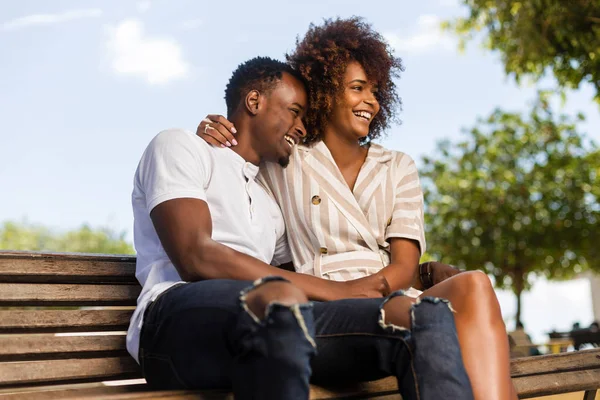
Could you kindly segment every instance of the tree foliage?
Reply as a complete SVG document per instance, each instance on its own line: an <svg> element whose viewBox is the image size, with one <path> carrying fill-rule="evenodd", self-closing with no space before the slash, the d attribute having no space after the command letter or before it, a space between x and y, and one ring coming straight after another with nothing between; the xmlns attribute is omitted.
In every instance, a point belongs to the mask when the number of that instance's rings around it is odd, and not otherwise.
<svg viewBox="0 0 600 400"><path fill-rule="evenodd" d="M552 71L560 86L564 88L577 88L583 82L590 82L596 89L596 101L600 102L600 0L536 0L524 1L502 0L463 0L463 4L469 8L469 16L445 22L445 27L461 36L461 47L482 30L485 36L484 44L487 48L501 52L506 73L515 77L518 82L521 77L528 76L538 81L548 69Z"/></svg>
<svg viewBox="0 0 600 400"><path fill-rule="evenodd" d="M85 224L79 229L63 233L58 233L46 227L27 223L4 222L0 227L0 250L19 250L65 252L116 254L134 254L134 249L125 239L125 232L117 233L107 228L93 229Z"/></svg>
<svg viewBox="0 0 600 400"><path fill-rule="evenodd" d="M518 297L518 319L520 316L520 294L529 287L531 276L538 275L551 279L568 279L590 267L600 269L598 249L600 224L600 196L598 181L600 174L600 154L594 144L585 140L577 131L577 123L583 116L574 120L564 115L555 116L542 95L528 116L497 110L466 132L466 140L453 144L447 141L439 143L435 158L424 158L425 168L421 171L424 179L429 246L429 251L444 261L463 267L483 270L494 277L498 288L511 288Z"/></svg>

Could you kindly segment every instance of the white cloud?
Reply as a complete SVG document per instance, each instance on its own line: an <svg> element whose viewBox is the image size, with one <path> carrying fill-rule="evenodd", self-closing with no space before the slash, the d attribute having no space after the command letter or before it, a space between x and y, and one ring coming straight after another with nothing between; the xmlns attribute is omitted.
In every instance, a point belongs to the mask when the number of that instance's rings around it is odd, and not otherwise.
<svg viewBox="0 0 600 400"><path fill-rule="evenodd" d="M142 1L138 1L136 5L137 8L139 12L143 13L147 11L148 11L151 6L151 2L148 0L144 0Z"/></svg>
<svg viewBox="0 0 600 400"><path fill-rule="evenodd" d="M164 84L174 80L186 77L189 71L189 66L183 58L181 47L177 41L169 38L148 37L144 33L144 27L142 22L136 19L128 19L123 21L111 31L108 43L108 48L111 59L111 65L114 71L119 74L144 78L149 84Z"/></svg>
<svg viewBox="0 0 600 400"><path fill-rule="evenodd" d="M96 9L85 9L65 11L66 12L51 14L36 14L18 18L9 21L2 24L2 30L16 30L36 26L58 24L74 20L88 18L96 18L102 16L103 13L101 9L94 8Z"/></svg>
<svg viewBox="0 0 600 400"><path fill-rule="evenodd" d="M401 53L424 53L435 50L450 50L456 47L455 41L447 34L441 31L440 25L441 19L435 15L420 15L417 21L417 30L411 35L405 36L395 33L388 33L384 35L392 47Z"/></svg>
<svg viewBox="0 0 600 400"><path fill-rule="evenodd" d="M197 19L192 19L184 21L181 25L182 29L185 30L193 30L198 28L203 24L203 20L196 18Z"/></svg>

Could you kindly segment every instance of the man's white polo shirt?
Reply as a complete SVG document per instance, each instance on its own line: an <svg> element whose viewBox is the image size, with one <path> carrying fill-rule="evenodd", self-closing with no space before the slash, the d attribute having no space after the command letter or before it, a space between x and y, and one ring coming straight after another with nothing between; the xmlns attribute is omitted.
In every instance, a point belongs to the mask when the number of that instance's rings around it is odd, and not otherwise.
<svg viewBox="0 0 600 400"><path fill-rule="evenodd" d="M153 139L143 154L135 175L132 201L134 216L134 242L137 253L136 276L143 287L127 335L127 350L138 361L139 342L143 316L148 303L152 301L162 292L182 280L163 249L150 217L151 210L162 202L178 198L194 198L206 201L211 214L214 240L238 251L277 266L291 260L286 240L284 222L279 206L255 180L259 168L246 161L231 149L214 147L189 131L173 129L161 132Z"/></svg>

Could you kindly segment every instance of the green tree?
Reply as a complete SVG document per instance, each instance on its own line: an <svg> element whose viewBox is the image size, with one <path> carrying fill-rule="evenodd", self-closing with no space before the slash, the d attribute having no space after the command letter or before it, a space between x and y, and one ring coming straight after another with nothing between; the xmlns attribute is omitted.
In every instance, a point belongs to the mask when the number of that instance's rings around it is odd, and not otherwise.
<svg viewBox="0 0 600 400"><path fill-rule="evenodd" d="M96 253L111 254L134 254L134 249L125 239L125 232L118 233L108 228L93 229L86 225L78 229L64 233L58 233L46 227L27 223L17 223L8 221L0 225L0 249L9 250L47 251L62 252Z"/></svg>
<svg viewBox="0 0 600 400"><path fill-rule="evenodd" d="M497 288L511 288L517 297L517 322L521 314L521 294L530 287L530 278L537 275L552 279L566 279L591 267L600 269L598 249L598 231L600 227L600 210L598 184L600 161L597 148L593 143L585 141L577 131L577 123L583 116L573 120L563 115L555 116L542 95L536 102L528 117L497 110L466 132L467 139L453 145L447 141L439 143L435 158L424 158L425 166L422 171L425 190L429 251L442 260L467 269L481 269L494 277Z"/></svg>
<svg viewBox="0 0 600 400"><path fill-rule="evenodd" d="M500 52L507 74L515 77L517 81L525 75L538 81L548 69L552 71L560 86L564 88L577 88L583 82L589 82L597 89L595 98L600 104L600 0L536 0L524 1L502 0L463 0L463 4L469 8L469 16L445 22L444 27L458 34L461 39L461 47L480 32L484 34L484 46L491 50L496 50Z"/></svg>

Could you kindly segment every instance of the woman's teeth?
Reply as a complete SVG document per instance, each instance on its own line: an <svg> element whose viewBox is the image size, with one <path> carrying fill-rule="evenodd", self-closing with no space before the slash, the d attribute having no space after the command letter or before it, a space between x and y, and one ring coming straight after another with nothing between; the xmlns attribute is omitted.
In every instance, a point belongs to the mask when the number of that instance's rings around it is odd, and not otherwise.
<svg viewBox="0 0 600 400"><path fill-rule="evenodd" d="M372 114L368 112L362 111L358 112L354 112L354 116L355 115L358 117L366 119L368 121L370 121Z"/></svg>

